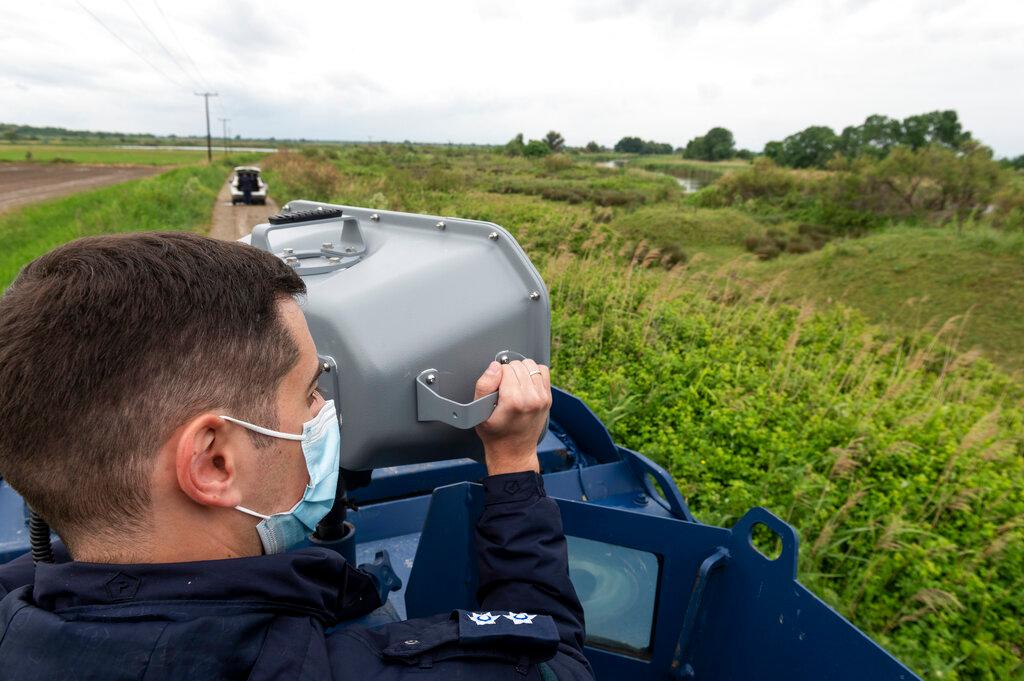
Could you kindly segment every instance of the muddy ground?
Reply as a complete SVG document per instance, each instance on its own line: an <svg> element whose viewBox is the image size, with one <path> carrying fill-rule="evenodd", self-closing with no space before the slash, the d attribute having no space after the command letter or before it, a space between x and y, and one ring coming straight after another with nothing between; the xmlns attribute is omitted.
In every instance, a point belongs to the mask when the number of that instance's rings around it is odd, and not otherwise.
<svg viewBox="0 0 1024 681"><path fill-rule="evenodd" d="M222 188L216 200L213 211L211 228L209 235L216 238L227 240L235 240L249 233L255 225L266 221L269 216L279 212L278 205L268 196L266 205L248 205L240 204L232 206L229 191L230 176Z"/></svg>
<svg viewBox="0 0 1024 681"><path fill-rule="evenodd" d="M0 213L25 204L62 196L85 190L156 174L166 169L159 167L129 166L99 166L75 164L23 163L0 163Z"/></svg>

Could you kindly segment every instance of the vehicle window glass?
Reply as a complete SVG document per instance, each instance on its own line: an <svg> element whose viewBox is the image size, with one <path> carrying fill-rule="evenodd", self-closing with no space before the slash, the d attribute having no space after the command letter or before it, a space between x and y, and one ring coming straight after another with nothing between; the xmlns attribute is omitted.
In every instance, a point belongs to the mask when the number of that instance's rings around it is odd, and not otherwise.
<svg viewBox="0 0 1024 681"><path fill-rule="evenodd" d="M572 536L568 536L569 570L571 579L584 607L588 645L642 657L649 655L660 565L656 554L616 545Z"/></svg>

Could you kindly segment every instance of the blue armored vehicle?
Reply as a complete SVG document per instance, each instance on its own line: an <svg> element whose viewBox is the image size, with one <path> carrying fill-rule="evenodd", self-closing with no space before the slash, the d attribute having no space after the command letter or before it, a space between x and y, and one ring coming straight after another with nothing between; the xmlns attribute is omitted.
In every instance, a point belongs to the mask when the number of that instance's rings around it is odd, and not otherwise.
<svg viewBox="0 0 1024 681"><path fill-rule="evenodd" d="M472 428L487 419L496 401L492 394L472 401L474 380L488 363L526 356L549 363L550 319L547 291L537 271L508 231L489 223L295 201L243 240L277 255L305 279L308 291L303 309L323 364L320 389L342 414L342 476L334 507L308 541L335 549L355 563L367 563L385 550L403 586L379 609L359 622L368 625L474 607L477 576L473 529L483 507L481 448ZM580 399L555 388L548 425L537 447L547 494L558 501L568 542L571 579L585 609L587 636L586 653L599 679L815 680L914 679L915 675L797 581L798 539L795 530L764 508L753 508L729 529L702 524L693 516L668 472L641 454L615 444L604 425ZM46 532L30 532L30 512L15 491L0 481L0 563L31 550L45 556ZM754 532L774 534L782 550L771 558L754 547Z"/></svg>

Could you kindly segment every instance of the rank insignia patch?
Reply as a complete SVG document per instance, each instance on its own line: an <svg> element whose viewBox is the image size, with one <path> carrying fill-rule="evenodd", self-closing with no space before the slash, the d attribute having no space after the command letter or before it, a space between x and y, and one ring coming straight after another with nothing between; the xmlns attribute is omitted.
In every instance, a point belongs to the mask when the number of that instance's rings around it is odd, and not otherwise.
<svg viewBox="0 0 1024 681"><path fill-rule="evenodd" d="M536 615L524 613L516 613L511 611L506 614L501 616L508 619L517 625L522 624L532 624Z"/></svg>

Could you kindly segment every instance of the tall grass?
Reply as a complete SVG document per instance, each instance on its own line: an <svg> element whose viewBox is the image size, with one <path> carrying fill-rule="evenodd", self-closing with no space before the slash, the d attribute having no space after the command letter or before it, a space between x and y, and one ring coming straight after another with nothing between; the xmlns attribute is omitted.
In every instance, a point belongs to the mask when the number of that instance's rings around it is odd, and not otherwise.
<svg viewBox="0 0 1024 681"><path fill-rule="evenodd" d="M935 336L883 334L850 309L770 304L770 287L754 288L724 276L649 271L602 259L565 257L550 261L545 272L553 304L553 375L557 383L585 399L610 427L617 441L644 453L670 468L698 518L727 527L753 505L764 505L798 529L802 539L799 576L804 583L927 678L1005 679L1021 673L1024 610L1019 594L1024 582L1024 405L1021 388L976 354L957 351L955 321Z"/></svg>

